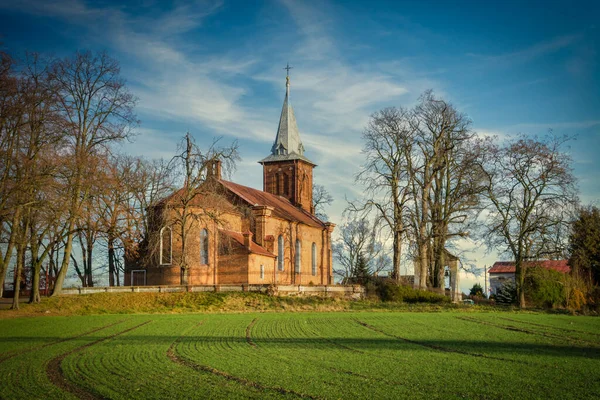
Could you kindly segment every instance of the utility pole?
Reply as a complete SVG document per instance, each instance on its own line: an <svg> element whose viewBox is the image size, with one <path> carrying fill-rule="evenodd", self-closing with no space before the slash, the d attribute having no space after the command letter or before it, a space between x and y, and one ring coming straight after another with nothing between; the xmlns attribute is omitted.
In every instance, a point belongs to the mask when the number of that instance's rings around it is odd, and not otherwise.
<svg viewBox="0 0 600 400"><path fill-rule="evenodd" d="M484 265L484 282L485 290L484 294L486 299L488 298L487 279L487 267L488 266Z"/></svg>

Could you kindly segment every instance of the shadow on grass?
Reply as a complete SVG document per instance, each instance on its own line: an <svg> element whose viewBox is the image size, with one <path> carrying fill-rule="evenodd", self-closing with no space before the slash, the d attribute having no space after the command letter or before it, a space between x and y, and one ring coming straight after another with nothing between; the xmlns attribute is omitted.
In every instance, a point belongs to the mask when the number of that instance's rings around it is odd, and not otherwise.
<svg viewBox="0 0 600 400"><path fill-rule="evenodd" d="M600 359L600 348L582 346L537 344L518 342L502 342L459 340L420 340L414 343L407 343L400 339L388 338L344 338L338 337L316 338L260 338L252 337L257 349L271 347L293 350L316 350L339 349L338 344L349 348L364 351L375 351L379 350L396 351L410 350L411 352L419 350L425 352L435 353L441 351L431 347L438 347L452 351L467 351L484 355L509 357L528 356L534 357L545 356L572 358ZM168 346L179 338L181 343L199 342L210 343L220 343L224 342L249 347L246 337L215 336L197 335L181 337L177 336L139 335L128 335L114 340L123 345L161 345ZM19 336L3 337L0 342L0 355L2 352L1 343L16 342L27 343L32 338ZM57 339L53 337L36 337L40 341L51 341Z"/></svg>

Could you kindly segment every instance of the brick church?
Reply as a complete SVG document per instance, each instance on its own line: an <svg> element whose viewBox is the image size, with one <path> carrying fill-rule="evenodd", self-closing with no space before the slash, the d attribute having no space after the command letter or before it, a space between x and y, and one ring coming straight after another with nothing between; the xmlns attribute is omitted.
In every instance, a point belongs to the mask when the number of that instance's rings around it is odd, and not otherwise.
<svg viewBox="0 0 600 400"><path fill-rule="evenodd" d="M156 224L150 236L156 238L152 254L146 254L145 263L125 266L125 285L167 285L268 284L325 285L333 283L331 235L335 225L316 218L312 201L313 170L316 165L305 156L293 109L289 101L290 83L289 75L286 79L286 93L275 140L270 154L259 162L263 167L263 191L222 179L220 161L215 161L209 168L202 195L195 197L190 209L194 216L186 230L185 246L177 228L167 223ZM177 212L177 192L155 205L155 214Z"/></svg>

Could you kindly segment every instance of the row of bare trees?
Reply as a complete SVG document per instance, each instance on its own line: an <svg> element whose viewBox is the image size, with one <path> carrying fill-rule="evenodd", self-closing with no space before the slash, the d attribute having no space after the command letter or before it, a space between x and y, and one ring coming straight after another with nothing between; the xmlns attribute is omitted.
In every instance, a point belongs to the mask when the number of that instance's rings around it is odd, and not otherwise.
<svg viewBox="0 0 600 400"><path fill-rule="evenodd" d="M459 239L469 237L486 241L490 248L510 255L516 262L517 285L524 306L523 286L525 261L557 256L564 247L569 219L566 215L576 201L575 181L570 168L570 159L565 152L566 138L557 138L550 134L542 139L519 136L502 141L497 138L481 138L472 129L470 119L448 102L426 91L413 108L386 108L373 114L363 134L366 161L355 179L365 187L365 197L350 203L347 212L361 220L367 217L374 219L374 230L387 234L392 243L392 277L399 280L404 249L413 263L420 288L443 288L447 251Z"/></svg>
<svg viewBox="0 0 600 400"><path fill-rule="evenodd" d="M15 309L23 279L31 284L31 302L39 301L40 278L45 277L51 281L54 295L60 293L70 264L74 267L82 286L92 286L94 282L94 256L99 248L105 252L111 286L119 283L118 269L122 268L123 252L135 250L133 243L144 242L147 229L147 207L170 188L170 175L165 163L120 155L114 151L118 143L131 137L133 129L138 123L134 110L136 100L120 77L118 62L104 53L78 52L72 56L60 59L44 60L34 54L29 54L21 62L4 53L0 56L0 296L9 267L14 265Z"/></svg>

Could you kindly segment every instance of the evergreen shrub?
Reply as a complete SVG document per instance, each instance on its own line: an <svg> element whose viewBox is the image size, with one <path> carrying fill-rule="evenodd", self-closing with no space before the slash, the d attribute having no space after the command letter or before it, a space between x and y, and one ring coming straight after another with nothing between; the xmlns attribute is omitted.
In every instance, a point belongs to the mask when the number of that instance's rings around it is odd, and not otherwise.
<svg viewBox="0 0 600 400"><path fill-rule="evenodd" d="M434 304L449 303L451 299L444 295L423 290L415 289L409 286L399 285L394 281L390 279L383 280L378 283L378 294L382 301L414 303L430 303Z"/></svg>
<svg viewBox="0 0 600 400"><path fill-rule="evenodd" d="M529 298L528 302L538 307L551 308L562 307L566 305L566 291L568 276L560 272L542 267L531 267L526 271L525 288L525 292Z"/></svg>
<svg viewBox="0 0 600 400"><path fill-rule="evenodd" d="M517 296L516 283L512 280L507 280L497 291L495 298L496 303L501 304L508 305L517 303Z"/></svg>

